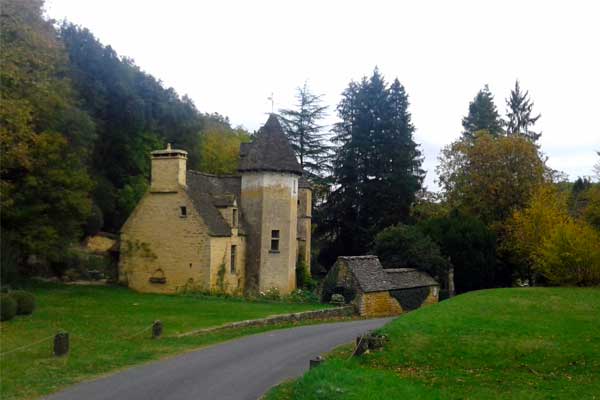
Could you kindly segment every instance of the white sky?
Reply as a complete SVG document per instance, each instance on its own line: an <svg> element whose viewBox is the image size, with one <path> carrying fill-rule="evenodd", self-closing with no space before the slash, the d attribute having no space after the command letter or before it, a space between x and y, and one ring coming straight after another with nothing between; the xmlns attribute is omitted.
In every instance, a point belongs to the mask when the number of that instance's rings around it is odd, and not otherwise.
<svg viewBox="0 0 600 400"><path fill-rule="evenodd" d="M505 111L505 100L517 77L535 102L534 110L543 114L536 127L544 132L540 142L551 167L566 172L573 179L581 175L591 175L600 145L600 126L598 122L600 86L600 1L565 1L442 1L295 1L75 0L46 0L47 15L58 20L66 19L88 28L105 44L109 44L120 54L133 58L140 67L183 94L188 94L202 112L217 112L229 116L233 125L242 125L251 130L256 129L265 121L272 104L266 98L274 92L276 109L293 105L295 89L307 80L314 92L324 94L325 102L331 106L329 122L336 121L335 107L349 82L370 74L376 64L389 82L397 76L409 94L417 141L425 152L426 185L434 190L435 168L440 148L460 136L462 117L467 113L469 100L488 82L501 112Z"/></svg>

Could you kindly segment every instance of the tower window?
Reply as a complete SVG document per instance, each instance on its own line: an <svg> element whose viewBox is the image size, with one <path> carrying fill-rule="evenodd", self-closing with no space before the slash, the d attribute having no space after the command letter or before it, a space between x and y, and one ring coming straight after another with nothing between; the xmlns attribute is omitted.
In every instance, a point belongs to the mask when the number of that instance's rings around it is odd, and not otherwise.
<svg viewBox="0 0 600 400"><path fill-rule="evenodd" d="M235 273L236 271L236 259L237 247L236 245L232 245L231 248L231 253L230 264L231 262L230 269L231 273Z"/></svg>
<svg viewBox="0 0 600 400"><path fill-rule="evenodd" d="M271 252L279 252L279 247L280 231L278 230L272 230L271 243Z"/></svg>
<svg viewBox="0 0 600 400"><path fill-rule="evenodd" d="M232 227L237 228L238 224L238 211L235 207L232 211Z"/></svg>
<svg viewBox="0 0 600 400"><path fill-rule="evenodd" d="M187 207L185 206L181 206L180 209L180 217L187 217Z"/></svg>

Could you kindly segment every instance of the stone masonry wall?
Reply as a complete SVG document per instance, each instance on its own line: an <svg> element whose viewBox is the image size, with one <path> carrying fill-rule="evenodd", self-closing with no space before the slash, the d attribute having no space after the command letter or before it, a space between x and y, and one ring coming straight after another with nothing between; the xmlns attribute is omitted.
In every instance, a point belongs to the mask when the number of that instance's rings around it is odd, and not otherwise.
<svg viewBox="0 0 600 400"><path fill-rule="evenodd" d="M245 281L245 261L246 245L244 237L237 236L237 229L233 229L233 233L232 237L214 237L210 239L211 250L210 257L211 272L210 280L212 290L221 291L232 294L240 295L243 294ZM231 249L232 245L236 245L236 263L234 273L231 269ZM220 287L219 277L219 273L224 267L222 287Z"/></svg>
<svg viewBox="0 0 600 400"><path fill-rule="evenodd" d="M398 302L387 291L363 293L357 297L358 302L357 302L359 314L363 316L373 317L395 315L401 314L403 311Z"/></svg>
<svg viewBox="0 0 600 400"><path fill-rule="evenodd" d="M164 193L147 192L121 230L121 252L119 266L119 280L135 290L142 292L173 293L188 286L208 290L210 279L210 238L207 233L208 229L193 207L191 200L184 191ZM165 277L166 283L152 283L149 278L160 278ZM185 206L187 210L187 217L180 216L180 206Z"/></svg>

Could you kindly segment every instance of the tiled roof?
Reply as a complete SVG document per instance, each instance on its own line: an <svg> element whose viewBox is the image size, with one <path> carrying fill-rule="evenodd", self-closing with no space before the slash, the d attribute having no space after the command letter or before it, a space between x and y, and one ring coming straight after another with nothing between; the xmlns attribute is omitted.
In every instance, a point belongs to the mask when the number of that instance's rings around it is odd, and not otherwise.
<svg viewBox="0 0 600 400"><path fill-rule="evenodd" d="M252 142L242 144L240 148L240 161L238 171L243 172L260 171L284 172L302 175L302 171L294 152L276 116L277 115L271 114L266 123L259 131Z"/></svg>
<svg viewBox="0 0 600 400"><path fill-rule="evenodd" d="M361 288L365 292L372 292L412 288L439 285L434 279L426 273L410 268L384 269L376 255L368 255L364 256L338 257L338 263L342 262L346 264Z"/></svg>

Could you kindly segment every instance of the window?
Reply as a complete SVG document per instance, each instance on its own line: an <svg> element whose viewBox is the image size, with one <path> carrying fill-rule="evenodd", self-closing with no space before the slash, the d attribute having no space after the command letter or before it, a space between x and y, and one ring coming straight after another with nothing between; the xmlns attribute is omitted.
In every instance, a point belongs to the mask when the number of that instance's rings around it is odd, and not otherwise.
<svg viewBox="0 0 600 400"><path fill-rule="evenodd" d="M238 224L238 211L235 207L232 211L232 226L233 228L237 228Z"/></svg>
<svg viewBox="0 0 600 400"><path fill-rule="evenodd" d="M279 247L280 231L278 230L272 230L271 243L271 252L279 252Z"/></svg>
<svg viewBox="0 0 600 400"><path fill-rule="evenodd" d="M181 206L180 209L180 217L187 217L187 210L186 206Z"/></svg>
<svg viewBox="0 0 600 400"><path fill-rule="evenodd" d="M236 271L236 259L237 247L236 245L232 245L231 248L231 258L230 263L231 261L230 269L231 273L235 273Z"/></svg>

